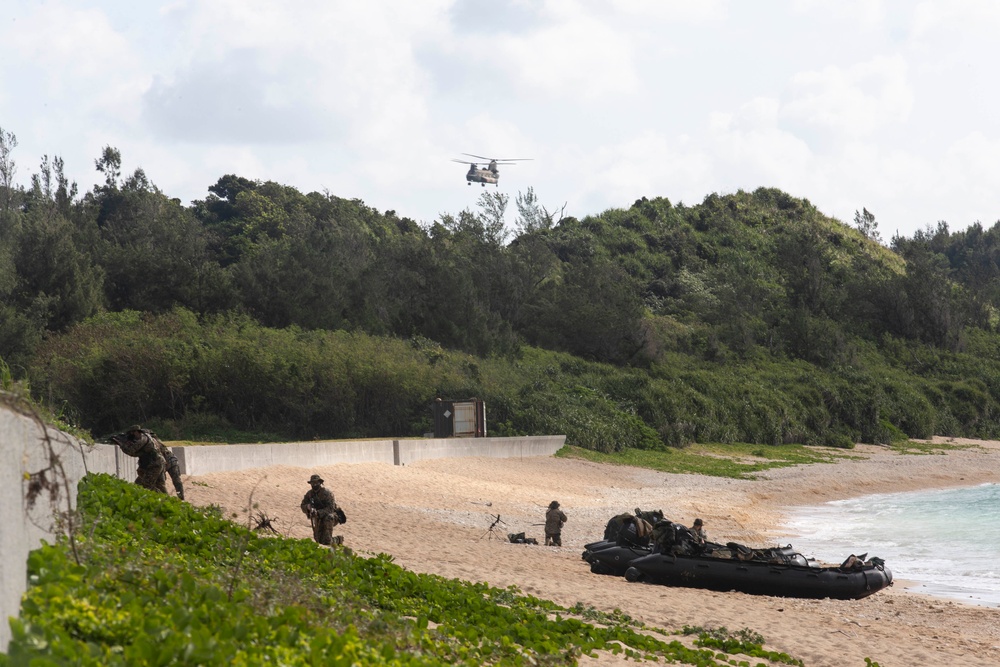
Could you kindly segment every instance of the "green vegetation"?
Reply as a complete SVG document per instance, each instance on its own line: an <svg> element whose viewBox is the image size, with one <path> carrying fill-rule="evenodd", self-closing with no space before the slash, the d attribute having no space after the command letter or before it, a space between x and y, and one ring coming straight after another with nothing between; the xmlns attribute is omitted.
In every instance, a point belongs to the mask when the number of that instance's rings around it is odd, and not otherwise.
<svg viewBox="0 0 1000 667"><path fill-rule="evenodd" d="M326 549L306 540L264 537L221 518L217 510L201 510L171 498L165 498L106 475L88 475L81 484L78 502L82 528L76 536L78 563L64 543L43 546L29 556L29 589L23 600L21 617L12 621L13 638L7 656L0 655L0 664L152 665L191 664L213 666L276 664L291 665L575 665L579 657L600 651L702 666L734 664L730 651L802 664L761 648L764 639L755 633L720 643L699 637L700 648L658 639L621 612L601 613L578 606L570 609L508 589L411 573L393 564L387 555L363 559L342 548Z"/></svg>
<svg viewBox="0 0 1000 667"><path fill-rule="evenodd" d="M28 371L34 383L71 418L100 434L112 432L142 416L145 423L170 440L231 441L419 436L431 429L430 405L436 396L478 396L487 402L489 431L494 435L566 433L568 442L594 451L665 450L694 442L826 445L849 449L856 440L887 444L907 440L898 423L926 437L943 423L956 425L956 412L988 433L1000 411L974 378L946 382L930 381L872 361L872 367L835 371L793 360L711 364L680 355L643 369L586 361L564 353L524 347L518 357L481 358L446 349L427 340L380 337L357 332L266 328L245 315L199 316L177 308L158 316L129 311L94 316L41 344ZM953 371L974 373L971 356ZM981 404L960 401L974 395Z"/></svg>
<svg viewBox="0 0 1000 667"><path fill-rule="evenodd" d="M633 466L671 473L683 473L742 479L753 479L756 473L769 469L815 463L828 463L852 457L839 450L809 448L799 445L784 445L764 447L742 443L725 445L693 445L680 449L672 449L664 451L628 450L612 453L603 453L567 445L557 453L557 457L580 458L594 462Z"/></svg>
<svg viewBox="0 0 1000 667"><path fill-rule="evenodd" d="M731 633L725 626L709 629L698 627L684 626L682 634L697 634L698 638L695 645L720 650L728 654L737 653L753 657L763 658L773 662L801 667L805 667L803 662L784 653L763 650L764 639L762 635L748 628ZM749 662L730 662L735 665L749 665Z"/></svg>
<svg viewBox="0 0 1000 667"><path fill-rule="evenodd" d="M854 228L822 214L810 202L770 188L709 197L689 206L658 197L578 218L553 216L531 191L517 197L511 225L506 194L485 192L476 208L421 223L332 195L227 174L208 187L206 197L185 207L152 184L141 169L125 172L121 152L108 146L95 162L103 182L81 196L57 159L43 159L28 188L0 183L0 358L59 414L100 436L140 420L169 438L205 441L419 436L429 428L432 398L484 398L492 434L564 433L573 445L600 452L678 448L695 442L822 445L849 448L855 441L888 445L934 434L973 437L1000 436L1000 226L953 232L945 224L881 246L872 213L857 214ZM14 134L0 130L0 170L13 174Z"/></svg>
<svg viewBox="0 0 1000 667"><path fill-rule="evenodd" d="M968 449L975 445L961 445L937 443L905 441L892 444L892 450L900 454L919 455L939 455L947 453L949 450Z"/></svg>

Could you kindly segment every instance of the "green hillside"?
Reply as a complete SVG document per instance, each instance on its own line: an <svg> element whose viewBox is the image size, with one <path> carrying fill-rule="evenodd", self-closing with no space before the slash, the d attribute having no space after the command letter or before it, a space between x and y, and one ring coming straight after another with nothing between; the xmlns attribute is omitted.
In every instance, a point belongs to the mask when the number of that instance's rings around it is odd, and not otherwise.
<svg viewBox="0 0 1000 667"><path fill-rule="evenodd" d="M998 227L951 232L946 224L881 245L874 218L865 210L851 226L824 215L808 202L773 189L710 196L693 206L655 197L580 219L553 214L530 190L511 201L502 193L484 193L477 207L423 224L331 195L228 175L209 187L207 197L187 207L159 190L140 170L123 176L119 152L108 148L97 162L106 182L81 196L63 174L61 161L45 159L30 188L8 187L0 200L0 354L10 373L75 423L99 436L141 420L168 437L190 439L334 438L419 435L430 429L429 403L437 396L485 398L492 434L566 433L571 444L602 451L678 447L695 441L848 445L938 434L993 437L1000 433L1000 338L996 329L1000 284Z"/></svg>

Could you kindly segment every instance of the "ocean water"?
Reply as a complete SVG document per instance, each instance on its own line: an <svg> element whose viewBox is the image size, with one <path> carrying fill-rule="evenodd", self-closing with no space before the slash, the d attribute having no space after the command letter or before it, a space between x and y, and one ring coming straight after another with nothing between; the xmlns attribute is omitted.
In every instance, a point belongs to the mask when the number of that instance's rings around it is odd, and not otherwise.
<svg viewBox="0 0 1000 667"><path fill-rule="evenodd" d="M779 541L789 542L801 553L824 562L839 563L851 554L882 557L896 579L915 583L911 590L924 594L953 599L984 606L1000 607L1000 484L987 484L974 487L865 496L796 510L783 527L788 536Z"/></svg>

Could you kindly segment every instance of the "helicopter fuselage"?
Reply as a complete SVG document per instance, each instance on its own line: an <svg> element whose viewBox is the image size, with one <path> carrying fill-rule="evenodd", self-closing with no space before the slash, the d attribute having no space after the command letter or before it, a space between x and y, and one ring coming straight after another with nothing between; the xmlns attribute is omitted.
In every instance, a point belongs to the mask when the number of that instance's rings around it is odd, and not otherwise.
<svg viewBox="0 0 1000 667"><path fill-rule="evenodd" d="M451 161L470 165L465 178L470 186L473 182L477 182L484 186L487 184L493 184L498 185L500 164L511 165L523 160L530 160L530 158L517 158L505 159L491 158L466 153L465 155L483 161L479 162L475 162L459 159L454 159Z"/></svg>
<svg viewBox="0 0 1000 667"><path fill-rule="evenodd" d="M467 172L466 176L469 186L474 182L479 182L484 188L486 184L498 184L499 174L497 171L486 168L472 168Z"/></svg>

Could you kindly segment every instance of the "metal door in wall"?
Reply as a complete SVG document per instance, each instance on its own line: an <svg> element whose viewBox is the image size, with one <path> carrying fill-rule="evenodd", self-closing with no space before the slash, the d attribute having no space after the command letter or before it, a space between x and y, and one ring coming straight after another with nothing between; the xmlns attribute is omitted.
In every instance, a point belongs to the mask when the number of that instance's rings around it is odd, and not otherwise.
<svg viewBox="0 0 1000 667"><path fill-rule="evenodd" d="M459 437L474 437L477 435L475 402L457 402L453 404L454 412L454 436Z"/></svg>

